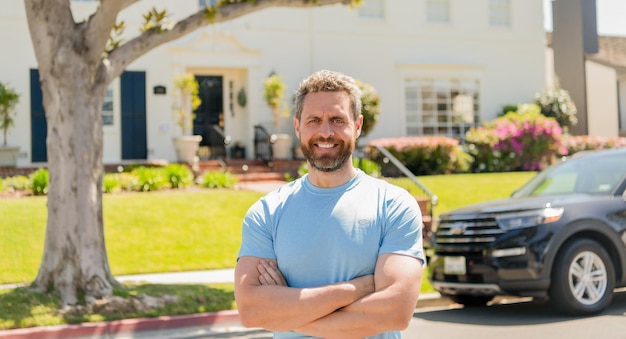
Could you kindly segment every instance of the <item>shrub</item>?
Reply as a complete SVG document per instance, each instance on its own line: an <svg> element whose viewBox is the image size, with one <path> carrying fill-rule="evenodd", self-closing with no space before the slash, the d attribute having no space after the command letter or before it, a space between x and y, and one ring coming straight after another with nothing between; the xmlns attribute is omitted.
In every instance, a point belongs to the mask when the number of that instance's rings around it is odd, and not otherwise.
<svg viewBox="0 0 626 339"><path fill-rule="evenodd" d="M3 180L3 186L5 190L14 191L16 191L25 190L29 188L29 181L28 177L20 175L17 176L9 177Z"/></svg>
<svg viewBox="0 0 626 339"><path fill-rule="evenodd" d="M299 167L297 172L299 177L301 177L308 173L308 163L309 162L305 161Z"/></svg>
<svg viewBox="0 0 626 339"><path fill-rule="evenodd" d="M357 84L360 89L362 93L362 108L361 112L363 116L363 123L360 137L362 138L369 134L376 124L378 120L380 113L380 98L375 88L371 85L367 83L357 80Z"/></svg>
<svg viewBox="0 0 626 339"><path fill-rule="evenodd" d="M534 103L540 107L541 114L545 115L547 117L551 117L556 119L560 126L567 130L571 127L577 124L577 109L570 96L568 91L560 88L558 87L548 89L536 94Z"/></svg>
<svg viewBox="0 0 626 339"><path fill-rule="evenodd" d="M381 167L374 161L367 158L354 158L353 161L353 166L360 169L367 174L372 176L375 177L379 177L382 175L381 172Z"/></svg>
<svg viewBox="0 0 626 339"><path fill-rule="evenodd" d="M575 136L567 135L563 137L562 146L562 150L559 155L571 155L579 151L604 149L626 147L626 137L606 137L584 136Z"/></svg>
<svg viewBox="0 0 626 339"><path fill-rule="evenodd" d="M114 175L116 176L119 183L119 187L123 190L128 191L134 190L139 184L138 178L133 173L123 172L122 173L116 174Z"/></svg>
<svg viewBox="0 0 626 339"><path fill-rule="evenodd" d="M380 163L384 160L384 156L377 151L373 146L378 146L383 147L387 150L410 170L415 175L447 174L450 173L462 173L468 171L471 163L472 159L459 145L459 141L455 139L447 137L401 137L399 138L387 138L371 140L368 144L372 159ZM394 174L385 172L390 169L390 166L383 166L383 175L387 176Z"/></svg>
<svg viewBox="0 0 626 339"><path fill-rule="evenodd" d="M229 172L219 171L208 171L199 177L198 183L201 187L210 188L233 188L240 180L233 174Z"/></svg>
<svg viewBox="0 0 626 339"><path fill-rule="evenodd" d="M499 112L498 117L503 116L510 112L515 112L518 110L518 106L517 104L513 105L514 104L509 104L503 106L500 113Z"/></svg>
<svg viewBox="0 0 626 339"><path fill-rule="evenodd" d="M112 193L117 191L121 189L120 185L119 174L115 173L108 173L104 175L103 180L103 191L106 193Z"/></svg>
<svg viewBox="0 0 626 339"><path fill-rule="evenodd" d="M511 112L490 122L486 122L480 127L470 129L466 134L467 149L474 158L472 170L476 172L491 172L502 171L539 170L544 168L551 163L561 146L562 129L554 119L546 117L540 114L540 108L533 104L519 105L517 112Z"/></svg>
<svg viewBox="0 0 626 339"><path fill-rule="evenodd" d="M170 187L175 189L187 187L193 184L194 174L188 166L184 164L169 164L163 168L163 171L167 181L168 181Z"/></svg>
<svg viewBox="0 0 626 339"><path fill-rule="evenodd" d="M159 190L164 188L168 185L167 181L164 176L162 169L158 168L148 167L139 167L134 169L131 173L135 176L137 180L137 184L134 188L140 191L154 191Z"/></svg>
<svg viewBox="0 0 626 339"><path fill-rule="evenodd" d="M29 184L31 188L34 195L43 195L47 194L48 190L48 186L49 176L48 170L44 168L41 168L36 171L30 174L29 179Z"/></svg>

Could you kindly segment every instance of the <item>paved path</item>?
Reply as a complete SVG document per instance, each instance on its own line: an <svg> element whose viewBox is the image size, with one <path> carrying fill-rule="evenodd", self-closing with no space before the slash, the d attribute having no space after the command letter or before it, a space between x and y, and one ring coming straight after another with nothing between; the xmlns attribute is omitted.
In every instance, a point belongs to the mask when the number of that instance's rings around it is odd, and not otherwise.
<svg viewBox="0 0 626 339"><path fill-rule="evenodd" d="M221 269L217 270L197 271L161 273L135 275L119 276L115 278L121 282L131 282L129 281L162 284L176 284L180 283L195 284L218 283L230 283L234 282L234 269Z"/></svg>

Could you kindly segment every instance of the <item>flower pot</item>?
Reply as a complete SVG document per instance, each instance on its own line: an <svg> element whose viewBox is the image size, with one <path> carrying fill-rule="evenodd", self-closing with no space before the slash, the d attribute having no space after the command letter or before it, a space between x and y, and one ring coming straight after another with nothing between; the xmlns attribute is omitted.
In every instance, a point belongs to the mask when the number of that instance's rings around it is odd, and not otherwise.
<svg viewBox="0 0 626 339"><path fill-rule="evenodd" d="M199 144L202 140L202 136L198 135L193 135L191 136L185 136L177 137L173 138L173 141L177 156L178 161L189 164L193 164L198 150L199 148Z"/></svg>
<svg viewBox="0 0 626 339"><path fill-rule="evenodd" d="M287 134L275 134L271 137L273 141L272 147L273 155L274 159L284 160L285 159L292 159L292 139L291 135Z"/></svg>
<svg viewBox="0 0 626 339"><path fill-rule="evenodd" d="M15 167L17 163L17 161L19 150L19 146L0 146L0 167Z"/></svg>

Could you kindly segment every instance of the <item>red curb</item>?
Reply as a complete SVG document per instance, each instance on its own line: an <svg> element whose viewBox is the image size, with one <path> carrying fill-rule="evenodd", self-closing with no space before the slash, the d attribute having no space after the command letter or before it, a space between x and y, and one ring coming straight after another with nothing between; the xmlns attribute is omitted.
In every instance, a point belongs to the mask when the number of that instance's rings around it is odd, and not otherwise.
<svg viewBox="0 0 626 339"><path fill-rule="evenodd" d="M172 329L174 328L203 326L219 324L239 322L239 313L235 310L229 310L216 312L177 316L165 316L153 318L127 319L108 322L87 323L76 325L63 325L26 328L0 331L0 338L5 339L48 339L67 338L87 336L98 336L107 337L122 333L131 333L145 331Z"/></svg>

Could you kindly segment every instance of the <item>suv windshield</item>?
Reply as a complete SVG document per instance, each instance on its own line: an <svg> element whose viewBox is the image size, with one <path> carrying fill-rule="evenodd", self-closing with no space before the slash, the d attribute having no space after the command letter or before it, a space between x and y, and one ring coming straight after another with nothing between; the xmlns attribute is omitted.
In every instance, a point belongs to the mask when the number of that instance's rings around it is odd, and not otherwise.
<svg viewBox="0 0 626 339"><path fill-rule="evenodd" d="M622 178L626 173L626 157L607 156L590 159L586 157L578 157L574 156L568 160L562 161L541 172L520 189L511 196L516 197L542 196L581 193L588 194L608 194L613 191Z"/></svg>

